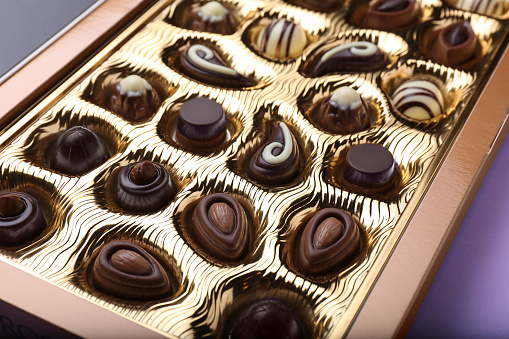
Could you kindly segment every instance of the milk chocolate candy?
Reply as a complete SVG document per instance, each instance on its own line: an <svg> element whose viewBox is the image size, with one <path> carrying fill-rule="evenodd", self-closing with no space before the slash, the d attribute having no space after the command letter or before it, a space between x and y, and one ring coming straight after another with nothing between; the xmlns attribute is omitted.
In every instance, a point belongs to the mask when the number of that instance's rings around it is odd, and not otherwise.
<svg viewBox="0 0 509 339"><path fill-rule="evenodd" d="M236 25L232 16L228 9L226 8L220 3L216 1L211 1L202 5L195 11L191 14L190 29L202 32L207 32L227 35L232 34L236 31Z"/></svg>
<svg viewBox="0 0 509 339"><path fill-rule="evenodd" d="M461 21L452 24L442 29L439 34L435 42L432 53L432 59L437 62L446 65L454 67L465 63L472 59L476 56L477 42L476 36L469 22L467 21Z"/></svg>

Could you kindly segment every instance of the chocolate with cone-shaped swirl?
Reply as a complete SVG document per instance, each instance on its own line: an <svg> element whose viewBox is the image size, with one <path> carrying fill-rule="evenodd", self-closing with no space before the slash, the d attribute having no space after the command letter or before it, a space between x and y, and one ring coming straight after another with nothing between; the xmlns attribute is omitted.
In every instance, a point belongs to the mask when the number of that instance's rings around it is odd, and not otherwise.
<svg viewBox="0 0 509 339"><path fill-rule="evenodd" d="M384 67L386 63L386 56L375 44L365 41L357 41L340 45L329 50L323 54L313 70L311 75L314 77L340 72L368 72L378 70Z"/></svg>
<svg viewBox="0 0 509 339"><path fill-rule="evenodd" d="M370 124L369 110L368 106L356 90L345 86L337 89L321 103L315 116L316 123L325 131L337 134L349 134L359 132L368 128Z"/></svg>
<svg viewBox="0 0 509 339"><path fill-rule="evenodd" d="M0 195L0 246L10 247L24 244L34 239L38 236L46 229L47 225L42 209L37 199L28 194L20 192L5 193Z"/></svg>
<svg viewBox="0 0 509 339"><path fill-rule="evenodd" d="M143 161L130 164L124 167L120 172L116 180L113 193L115 201L120 207L129 212L142 213L152 212L162 208L175 196L175 187L165 168L159 164L148 161Z"/></svg>
<svg viewBox="0 0 509 339"><path fill-rule="evenodd" d="M441 30L435 42L433 49L431 58L435 61L442 64L454 67L465 63L472 59L476 56L477 42L476 36L469 22L467 21L460 21L450 25Z"/></svg>
<svg viewBox="0 0 509 339"><path fill-rule="evenodd" d="M226 262L235 262L243 259L246 255L250 245L250 233L246 215L243 208L233 196L223 193L215 193L202 198L194 210L189 227L190 232L199 247L205 252L214 258Z"/></svg>
<svg viewBox="0 0 509 339"><path fill-rule="evenodd" d="M163 298L170 294L172 287L168 276L166 272L154 258L142 248L130 242L126 241L116 240L106 245L101 251L95 260L91 274L92 286L103 293L120 298L132 300L151 300Z"/></svg>
<svg viewBox="0 0 509 339"><path fill-rule="evenodd" d="M202 82L219 87L234 88L241 88L255 85L253 81L243 76L224 62L217 52L211 47L201 44L192 44L181 51L179 62L179 68L185 75Z"/></svg>
<svg viewBox="0 0 509 339"><path fill-rule="evenodd" d="M277 185L289 183L297 177L301 170L301 163L299 147L295 138L289 128L282 122L274 122L272 128L272 133L265 144L257 151L251 159L247 170L248 176L259 183L270 185Z"/></svg>
<svg viewBox="0 0 509 339"><path fill-rule="evenodd" d="M61 133L53 146L50 150L50 158L48 164L50 168L67 174L78 175L88 172L105 162L110 156L103 138L86 127L80 126L75 126Z"/></svg>
<svg viewBox="0 0 509 339"><path fill-rule="evenodd" d="M220 3L216 1L210 1L200 7L191 14L191 19L189 27L190 29L202 32L207 32L228 35L233 34L236 30L236 26L235 21L229 10Z"/></svg>
<svg viewBox="0 0 509 339"><path fill-rule="evenodd" d="M361 233L358 227L350 215L343 211L335 208L326 208L317 213L306 225L298 243L296 259L298 270L302 273L309 276L322 276L336 271L342 268L359 250L361 243Z"/></svg>
<svg viewBox="0 0 509 339"><path fill-rule="evenodd" d="M407 28L412 25L417 23L420 16L420 9L416 0L378 0L369 7L364 17L363 26L368 28L391 31L397 31Z"/></svg>
<svg viewBox="0 0 509 339"><path fill-rule="evenodd" d="M153 87L144 79L137 75L130 75L120 81L113 91L110 101L110 106L113 111L127 120L135 122L146 120L158 109L160 102L159 96Z"/></svg>

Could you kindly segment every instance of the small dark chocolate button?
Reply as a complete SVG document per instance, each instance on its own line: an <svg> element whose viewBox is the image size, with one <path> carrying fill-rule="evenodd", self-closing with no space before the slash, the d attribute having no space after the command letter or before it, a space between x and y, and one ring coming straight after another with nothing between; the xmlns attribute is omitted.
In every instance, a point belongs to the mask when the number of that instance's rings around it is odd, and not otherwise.
<svg viewBox="0 0 509 339"><path fill-rule="evenodd" d="M148 161L143 161L133 167L130 173L130 178L133 183L137 185L146 185L151 183L157 178L158 174L157 169L152 162Z"/></svg>
<svg viewBox="0 0 509 339"><path fill-rule="evenodd" d="M7 195L9 194L0 196L0 217L5 218L10 217L14 217L20 215L26 208L25 204L21 198L15 195Z"/></svg>
<svg viewBox="0 0 509 339"><path fill-rule="evenodd" d="M347 155L347 165L344 171L345 178L351 183L358 186L368 188L381 186L390 182L394 177L396 171L396 167L394 159L391 153L385 147L375 144L360 144L351 148Z"/></svg>

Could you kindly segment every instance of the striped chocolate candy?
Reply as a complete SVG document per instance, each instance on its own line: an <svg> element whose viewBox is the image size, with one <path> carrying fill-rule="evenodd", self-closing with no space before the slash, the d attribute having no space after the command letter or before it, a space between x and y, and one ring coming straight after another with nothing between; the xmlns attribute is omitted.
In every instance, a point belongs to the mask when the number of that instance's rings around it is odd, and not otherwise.
<svg viewBox="0 0 509 339"><path fill-rule="evenodd" d="M264 27L261 31L256 42L256 48L261 52L268 56L276 58L291 58L299 56L301 54L307 43L306 34L300 26L290 21L284 19L280 19L271 22L269 25Z"/></svg>
<svg viewBox="0 0 509 339"><path fill-rule="evenodd" d="M481 14L492 16L500 16L504 14L504 5L507 6L508 0L458 0L455 6L456 7L463 10L474 12Z"/></svg>
<svg viewBox="0 0 509 339"><path fill-rule="evenodd" d="M434 84L426 80L412 79L403 83L394 93L392 99L395 106L402 114L411 118L419 120L427 120L442 114L444 110L444 100L440 89Z"/></svg>

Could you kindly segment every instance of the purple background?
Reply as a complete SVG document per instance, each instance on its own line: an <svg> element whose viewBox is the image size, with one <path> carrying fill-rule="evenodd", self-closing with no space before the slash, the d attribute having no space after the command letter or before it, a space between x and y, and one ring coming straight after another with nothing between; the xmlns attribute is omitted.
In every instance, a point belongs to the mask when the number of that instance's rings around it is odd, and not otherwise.
<svg viewBox="0 0 509 339"><path fill-rule="evenodd" d="M408 334L408 338L509 338L509 138L506 139L469 210L469 211L425 300Z"/></svg>

